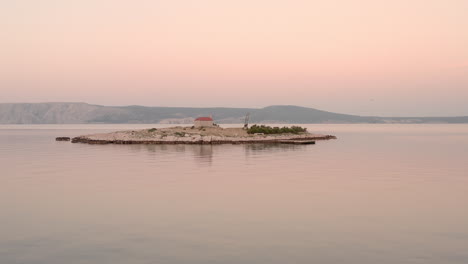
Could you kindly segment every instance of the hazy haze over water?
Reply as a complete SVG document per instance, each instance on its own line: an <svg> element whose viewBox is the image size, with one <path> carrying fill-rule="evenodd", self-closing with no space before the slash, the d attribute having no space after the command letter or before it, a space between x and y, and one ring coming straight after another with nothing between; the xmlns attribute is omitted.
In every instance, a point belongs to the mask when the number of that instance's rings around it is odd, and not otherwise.
<svg viewBox="0 0 468 264"><path fill-rule="evenodd" d="M154 127L158 125L40 125L34 126L0 125L0 263L46 264L65 263L367 263L414 263L435 264L468 263L468 171L468 125L307 125L310 131L338 135L338 140L322 141L310 146L258 145L88 145L54 141L55 136L74 136L96 132Z"/></svg>

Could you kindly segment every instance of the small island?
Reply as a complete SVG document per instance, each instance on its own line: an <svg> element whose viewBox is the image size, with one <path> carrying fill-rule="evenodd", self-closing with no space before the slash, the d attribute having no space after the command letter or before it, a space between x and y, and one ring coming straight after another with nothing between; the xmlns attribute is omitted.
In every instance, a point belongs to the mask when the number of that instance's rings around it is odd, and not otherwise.
<svg viewBox="0 0 468 264"><path fill-rule="evenodd" d="M247 126L236 128L223 128L218 125L214 124L212 118L204 117L196 119L194 125L190 127L184 127L180 126L165 128L155 128L139 130L121 131L106 133L87 135L76 137L71 140L72 143L103 144L237 144L260 143L293 144L314 144L316 140L323 140L336 139L336 136L309 133L306 129L298 126L286 127L273 127L262 125Z"/></svg>

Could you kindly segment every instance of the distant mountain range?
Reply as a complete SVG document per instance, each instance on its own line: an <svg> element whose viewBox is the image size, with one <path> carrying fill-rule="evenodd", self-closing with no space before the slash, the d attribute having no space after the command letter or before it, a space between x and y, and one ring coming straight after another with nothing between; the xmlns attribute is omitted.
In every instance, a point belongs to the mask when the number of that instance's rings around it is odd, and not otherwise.
<svg viewBox="0 0 468 264"><path fill-rule="evenodd" d="M351 115L328 112L310 108L295 106L271 106L263 108L223 108L219 107L209 108L174 107L115 106L104 106L81 103L0 103L0 124L72 124L95 123L147 123L180 124L192 123L195 117L212 115L217 123L243 123L246 114L250 112L250 123L292 123L296 124L307 123L468 123L468 116L452 117L384 117Z"/></svg>

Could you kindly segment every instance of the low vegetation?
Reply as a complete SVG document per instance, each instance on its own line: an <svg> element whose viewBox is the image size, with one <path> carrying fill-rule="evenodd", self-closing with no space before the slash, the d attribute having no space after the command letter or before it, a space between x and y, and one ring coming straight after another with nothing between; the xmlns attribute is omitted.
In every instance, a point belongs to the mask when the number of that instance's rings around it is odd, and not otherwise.
<svg viewBox="0 0 468 264"><path fill-rule="evenodd" d="M174 135L180 137L184 137L186 133L184 132L175 132Z"/></svg>
<svg viewBox="0 0 468 264"><path fill-rule="evenodd" d="M307 128L304 128L299 126L295 126L287 127L285 126L281 128L279 127L274 127L262 125L258 126L259 125L254 125L249 128L248 127L247 133L250 134L262 133L263 134L297 134L307 132Z"/></svg>

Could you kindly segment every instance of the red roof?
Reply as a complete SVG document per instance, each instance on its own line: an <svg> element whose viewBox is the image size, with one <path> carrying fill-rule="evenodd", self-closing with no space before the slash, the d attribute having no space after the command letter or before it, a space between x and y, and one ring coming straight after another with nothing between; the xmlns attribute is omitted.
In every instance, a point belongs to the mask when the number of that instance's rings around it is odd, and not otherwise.
<svg viewBox="0 0 468 264"><path fill-rule="evenodd" d="M196 119L194 120L196 121L212 121L214 120L210 117L200 117Z"/></svg>

